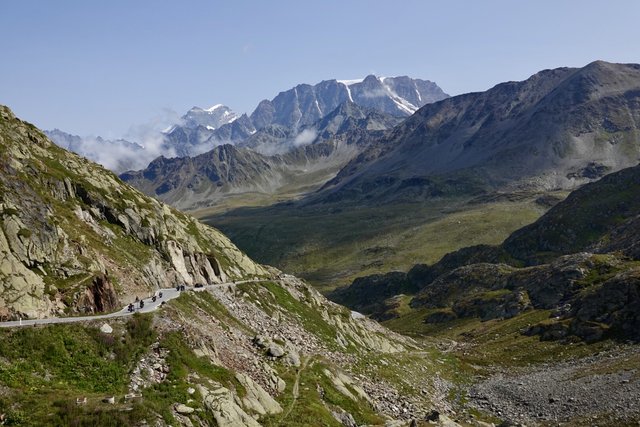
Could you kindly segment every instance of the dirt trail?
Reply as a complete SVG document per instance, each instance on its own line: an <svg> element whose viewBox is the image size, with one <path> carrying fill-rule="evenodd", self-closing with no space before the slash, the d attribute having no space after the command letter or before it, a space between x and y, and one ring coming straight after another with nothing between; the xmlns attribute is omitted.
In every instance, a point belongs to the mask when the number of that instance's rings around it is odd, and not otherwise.
<svg viewBox="0 0 640 427"><path fill-rule="evenodd" d="M297 371L295 380L292 389L292 400L287 410L283 415L280 420L281 423L287 418L292 411L296 403L299 396L299 386L300 378L302 373L307 367L311 367L316 362L311 360L311 358L304 358L300 367Z"/></svg>

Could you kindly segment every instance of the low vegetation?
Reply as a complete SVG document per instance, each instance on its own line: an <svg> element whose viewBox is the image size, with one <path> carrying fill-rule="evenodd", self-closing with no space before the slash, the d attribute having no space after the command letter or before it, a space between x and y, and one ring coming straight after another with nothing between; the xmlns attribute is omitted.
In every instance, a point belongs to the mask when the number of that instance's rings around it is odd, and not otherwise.
<svg viewBox="0 0 640 427"><path fill-rule="evenodd" d="M140 421L145 415L143 408L136 404L126 405L131 412L122 413L122 404L107 406L100 402L104 397L110 395L122 396L126 393L130 371L137 360L155 338L151 317L135 315L124 324L114 324L114 333L104 335L96 326L70 325L58 325L10 330L0 330L0 382L9 392L0 397L0 414L5 414L5 425L78 425L112 426L119 423ZM76 406L76 398L87 398L87 405Z"/></svg>
<svg viewBox="0 0 640 427"><path fill-rule="evenodd" d="M351 282L356 277L393 270L407 270L417 263L434 263L447 253L463 247L479 244L499 244L513 231L536 220L546 208L536 203L533 195L523 200L466 205L463 200L435 200L428 204L383 205L377 208L336 208L326 211L317 208L299 209L284 205L267 208L245 208L201 218L207 223L218 227L252 258L304 278L324 292Z"/></svg>

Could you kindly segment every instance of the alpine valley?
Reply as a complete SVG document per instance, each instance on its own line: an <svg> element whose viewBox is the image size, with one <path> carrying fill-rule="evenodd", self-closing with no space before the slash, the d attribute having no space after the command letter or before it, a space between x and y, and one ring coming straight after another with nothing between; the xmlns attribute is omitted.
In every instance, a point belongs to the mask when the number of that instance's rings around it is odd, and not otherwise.
<svg viewBox="0 0 640 427"><path fill-rule="evenodd" d="M502 83L486 91L450 97L433 82L405 77L381 77L302 84L261 102L251 114L238 114L222 104L189 110L178 122L156 134L153 142L80 138L58 130L45 132L16 117L8 107L0 107L0 425L271 426L631 426L640 419L640 65L597 61L580 68L544 69L524 81Z"/></svg>

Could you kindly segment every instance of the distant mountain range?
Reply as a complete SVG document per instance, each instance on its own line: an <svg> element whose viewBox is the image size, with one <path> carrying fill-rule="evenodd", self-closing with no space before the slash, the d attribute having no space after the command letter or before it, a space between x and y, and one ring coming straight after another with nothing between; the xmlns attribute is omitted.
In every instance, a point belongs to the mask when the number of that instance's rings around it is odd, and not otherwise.
<svg viewBox="0 0 640 427"><path fill-rule="evenodd" d="M285 188L302 193L310 188L318 188L337 173L346 163L361 151L372 137L400 122L400 118L362 107L347 101L319 121L298 131L278 125L270 125L236 145L228 144L219 145L212 150L194 157L167 158L161 157L155 160L143 171L121 173L122 179L147 193L180 207L191 209L208 206L229 195L248 193L275 194ZM270 152L278 154L267 155L260 152Z"/></svg>
<svg viewBox="0 0 640 427"><path fill-rule="evenodd" d="M141 161L141 156L145 151L144 147L136 143L122 139L112 140L107 140L100 137L82 137L64 132L58 129L44 132L55 144L63 148L81 155L101 164L107 168L114 171L123 171L143 167L145 163L145 159Z"/></svg>
<svg viewBox="0 0 640 427"><path fill-rule="evenodd" d="M274 99L261 101L251 115L236 116L226 107L217 105L218 111L226 111L228 122L217 126L209 125L202 120L204 110L195 108L190 111L196 113L200 121L188 118L189 114L183 118L185 125L175 126L167 133L168 144L175 149L179 157L202 153L205 147L211 148L226 143L231 143L249 147L264 154L284 153L293 146L296 136L304 129L318 122L344 103L351 103L389 116L403 118L412 114L425 104L447 98L447 94L433 82L405 77L378 77L370 75L363 79L355 80L326 80L315 85L303 84L278 94ZM242 142L250 138L253 140L245 144ZM282 142L288 140L292 143L283 145Z"/></svg>
<svg viewBox="0 0 640 427"><path fill-rule="evenodd" d="M145 168L157 156L174 157L197 156L220 145L229 143L250 148L263 154L281 154L304 143L308 143L311 130L299 136L300 132L322 119L341 105L348 102L368 109L372 109L386 116L403 118L408 116L427 103L448 97L434 82L406 77L378 77L371 75L363 79L355 80L328 80L314 85L302 84L280 93L273 100L263 100L250 115L235 113L225 105L217 104L209 108L192 107L180 120L152 137L152 141L131 142L122 140L110 141L97 137L80 137L57 130L47 132L54 142L100 163L118 173L128 170ZM242 143L251 137L251 142Z"/></svg>
<svg viewBox="0 0 640 427"><path fill-rule="evenodd" d="M282 154L303 144L327 141L340 134L331 132L332 113L341 116L346 130L340 142L356 148L331 166L342 163L337 174L322 185L322 190L311 194L302 203L381 203L456 195L475 196L495 191L571 189L611 172L637 164L640 159L640 65L614 64L598 61L579 69L565 68L541 71L524 81L502 83L487 91L462 95L427 104L398 125L390 119L403 111L392 93L404 93L410 101L431 100L415 81L403 78L381 79L370 76L359 82L326 81L315 86L301 85L261 104L247 120L263 127L235 144L266 154ZM284 172L278 174L277 185L265 186L242 179L229 186L235 176L221 178L215 174L204 180L198 179L200 191L188 186L188 191L202 194L197 197L181 198L178 207L188 209L213 203L220 198L214 194L247 189L273 192L289 183ZM173 203L179 203L171 194L156 191L191 176L208 176L204 170L185 163L181 168L168 167L163 173L155 173L153 185L145 181L145 171L137 175L125 175L134 185ZM362 102L373 102L367 93L375 90L382 95L372 104L383 110L363 110L350 101L309 125L308 121L323 113L330 100L337 102L345 97ZM241 118L212 132L218 132L239 122ZM260 158L260 164L272 164L273 160ZM248 169L260 170L261 165L246 165ZM359 140L354 146L349 140L353 136ZM180 185L169 186L177 191L183 191ZM315 160L306 158L305 168ZM251 175L237 171L243 178ZM204 190L200 184L208 180Z"/></svg>

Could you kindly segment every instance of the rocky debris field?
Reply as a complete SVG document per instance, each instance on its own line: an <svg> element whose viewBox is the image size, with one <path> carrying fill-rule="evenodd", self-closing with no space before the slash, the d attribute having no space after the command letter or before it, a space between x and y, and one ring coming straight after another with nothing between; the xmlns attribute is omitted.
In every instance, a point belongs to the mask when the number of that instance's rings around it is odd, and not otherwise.
<svg viewBox="0 0 640 427"><path fill-rule="evenodd" d="M640 349L636 346L626 346L618 351L611 350L576 361L539 365L526 371L514 373L501 372L472 387L468 395L471 405L480 410L492 413L500 418L527 425L557 425L571 420L576 425L628 425L629 422L640 419Z"/></svg>
<svg viewBox="0 0 640 427"><path fill-rule="evenodd" d="M316 291L292 276L282 276L270 287L257 284L220 286L187 295L194 311L170 309L157 318L156 325L165 330L178 330L195 355L208 358L214 364L231 370L247 390L255 390L260 399L235 397L234 390L217 385L196 387L197 379L192 384L206 400L202 403L214 413L219 424L242 422L252 424L245 415L275 414L276 418L288 416L293 405L302 405L307 398L296 403L299 395L317 392L322 396L322 387L316 383L298 386L298 381L316 371L339 393L351 401L367 406L375 413L404 426L413 419L422 420L435 408L446 413L450 408L445 398L449 385L437 378L431 378L425 368L420 369L421 383L413 396L404 392L398 381L379 375L377 369L399 372L407 371L401 362L407 354L420 353L420 347L412 340L384 329L379 324L327 301ZM155 347L141 362L136 372L147 373L152 382L163 375L163 353ZM337 420L352 420L351 414L329 404L329 409ZM196 307L205 307L204 302L215 300L223 311L207 311ZM268 396L280 402L288 402L292 393L293 402L282 408L275 406ZM313 314L318 317L312 325L304 316ZM143 381L133 381L139 387L144 387Z"/></svg>

